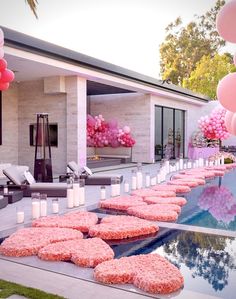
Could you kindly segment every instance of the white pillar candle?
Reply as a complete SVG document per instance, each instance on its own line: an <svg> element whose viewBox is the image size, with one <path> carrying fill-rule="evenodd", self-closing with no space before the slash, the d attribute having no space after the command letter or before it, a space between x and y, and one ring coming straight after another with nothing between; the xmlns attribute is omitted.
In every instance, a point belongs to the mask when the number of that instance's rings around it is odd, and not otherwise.
<svg viewBox="0 0 236 299"><path fill-rule="evenodd" d="M187 169L187 163L184 163L183 165L183 169Z"/></svg>
<svg viewBox="0 0 236 299"><path fill-rule="evenodd" d="M129 192L129 183L128 182L124 182L124 192L127 193Z"/></svg>
<svg viewBox="0 0 236 299"><path fill-rule="evenodd" d="M100 198L101 200L105 200L106 198L106 190L105 186L101 186L100 189Z"/></svg>
<svg viewBox="0 0 236 299"><path fill-rule="evenodd" d="M132 190L136 190L137 188L137 177L136 176L132 176L131 185Z"/></svg>
<svg viewBox="0 0 236 299"><path fill-rule="evenodd" d="M157 175L157 184L160 184L161 182L161 174L159 172Z"/></svg>
<svg viewBox="0 0 236 299"><path fill-rule="evenodd" d="M180 159L179 162L179 168L180 170L184 169L184 164L183 159Z"/></svg>
<svg viewBox="0 0 236 299"><path fill-rule="evenodd" d="M190 169L192 168L192 163L191 162L187 162L187 168Z"/></svg>
<svg viewBox="0 0 236 299"><path fill-rule="evenodd" d="M157 185L156 184L156 177L152 177L150 183L151 181L151 186Z"/></svg>
<svg viewBox="0 0 236 299"><path fill-rule="evenodd" d="M176 171L179 171L180 167L180 165L178 161L176 164Z"/></svg>
<svg viewBox="0 0 236 299"><path fill-rule="evenodd" d="M136 176L137 180L136 178L136 182L137 186L136 187L137 189L141 189L143 186L143 176L141 171L137 171Z"/></svg>
<svg viewBox="0 0 236 299"><path fill-rule="evenodd" d="M17 211L17 224L23 223L24 221L24 211Z"/></svg>
<svg viewBox="0 0 236 299"><path fill-rule="evenodd" d="M150 174L148 173L146 173L145 180L145 185L146 187L150 187Z"/></svg>
<svg viewBox="0 0 236 299"><path fill-rule="evenodd" d="M44 217L47 216L47 201L45 200L40 200L40 216Z"/></svg>
<svg viewBox="0 0 236 299"><path fill-rule="evenodd" d="M209 167L207 166L209 166L209 162L207 158L206 160L205 162L205 166Z"/></svg>
<svg viewBox="0 0 236 299"><path fill-rule="evenodd" d="M32 204L32 219L38 219L40 216L40 205L39 201L33 201Z"/></svg>
<svg viewBox="0 0 236 299"><path fill-rule="evenodd" d="M74 204L74 193L72 188L68 188L67 191L67 208L73 208Z"/></svg>
<svg viewBox="0 0 236 299"><path fill-rule="evenodd" d="M210 161L209 164L209 166L214 166L214 161Z"/></svg>
<svg viewBox="0 0 236 299"><path fill-rule="evenodd" d="M80 200L79 195L80 197L80 190L79 192L80 186L78 183L74 183L73 186L73 205L74 207L78 207L80 204Z"/></svg>
<svg viewBox="0 0 236 299"><path fill-rule="evenodd" d="M52 205L52 212L55 214L59 213L59 204L58 200L53 200Z"/></svg>
<svg viewBox="0 0 236 299"><path fill-rule="evenodd" d="M85 188L84 187L80 187L79 190L79 203L80 205L84 205L85 203Z"/></svg>
<svg viewBox="0 0 236 299"><path fill-rule="evenodd" d="M219 157L218 159L218 165L222 164L221 163L221 159Z"/></svg>

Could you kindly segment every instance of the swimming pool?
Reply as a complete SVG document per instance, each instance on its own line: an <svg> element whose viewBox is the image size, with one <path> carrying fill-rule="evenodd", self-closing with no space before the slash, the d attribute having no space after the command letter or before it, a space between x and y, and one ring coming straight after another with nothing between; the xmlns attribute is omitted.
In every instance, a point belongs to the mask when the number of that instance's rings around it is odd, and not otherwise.
<svg viewBox="0 0 236 299"><path fill-rule="evenodd" d="M126 244L121 244L113 245L113 250L115 251L116 257L136 255L140 254L157 253L165 257L179 268L185 279L185 289L195 292L202 292L204 295L230 299L235 298L236 286L235 282L236 280L236 238L214 235L196 232L173 229L161 228L157 236L142 241L138 241Z"/></svg>
<svg viewBox="0 0 236 299"><path fill-rule="evenodd" d="M208 181L206 185L192 189L190 193L185 196L188 202L186 206L183 208L179 218L178 223L204 227L236 231L236 170L227 173L222 177L218 177L213 180Z"/></svg>

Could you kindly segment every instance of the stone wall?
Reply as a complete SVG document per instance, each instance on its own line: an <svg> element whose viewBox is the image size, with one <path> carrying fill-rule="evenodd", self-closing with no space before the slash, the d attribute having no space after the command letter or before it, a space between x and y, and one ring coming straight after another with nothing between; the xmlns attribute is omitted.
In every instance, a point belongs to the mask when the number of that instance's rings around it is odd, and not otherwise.
<svg viewBox="0 0 236 299"><path fill-rule="evenodd" d="M18 164L18 87L17 83L12 83L11 88L6 91L2 92L2 145L0 145L0 163L5 163Z"/></svg>
<svg viewBox="0 0 236 299"><path fill-rule="evenodd" d="M65 173L66 169L66 95L65 93L59 94L44 94L44 84L43 80L36 80L32 81L23 82L19 84L19 159L19 163L29 166L31 171L33 171L34 165L34 153L35 147L29 145L29 125L35 123L36 123L36 113L44 112L49 113L49 123L58 123L58 147L51 147L52 155L53 175L58 174Z"/></svg>

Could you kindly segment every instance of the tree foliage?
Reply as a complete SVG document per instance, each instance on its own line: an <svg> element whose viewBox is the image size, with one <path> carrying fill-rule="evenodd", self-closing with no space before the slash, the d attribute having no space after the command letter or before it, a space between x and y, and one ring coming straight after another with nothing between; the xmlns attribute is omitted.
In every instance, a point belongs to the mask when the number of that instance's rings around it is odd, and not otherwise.
<svg viewBox="0 0 236 299"><path fill-rule="evenodd" d="M37 10L38 1L36 0L25 0L34 14L36 18L38 18L36 10Z"/></svg>
<svg viewBox="0 0 236 299"><path fill-rule="evenodd" d="M233 63L233 57L227 53L222 55L216 54L213 58L209 55L207 56L203 56L200 61L196 64L196 68L192 71L189 78L183 78L183 87L187 88L193 91L206 95L212 99L216 99L216 91L218 83L223 77L229 73L236 71L236 68Z"/></svg>
<svg viewBox="0 0 236 299"><path fill-rule="evenodd" d="M169 24L166 29L167 34L164 42L160 46L160 50L161 64L160 62L162 79L170 79L172 83L182 85L184 79L189 78L196 65L201 59L204 56L214 57L220 48L225 45L225 41L219 36L215 25L216 17L221 7L225 4L225 0L217 0L216 5L203 15L201 16L195 16L195 20L184 26L180 17L176 19L174 23Z"/></svg>

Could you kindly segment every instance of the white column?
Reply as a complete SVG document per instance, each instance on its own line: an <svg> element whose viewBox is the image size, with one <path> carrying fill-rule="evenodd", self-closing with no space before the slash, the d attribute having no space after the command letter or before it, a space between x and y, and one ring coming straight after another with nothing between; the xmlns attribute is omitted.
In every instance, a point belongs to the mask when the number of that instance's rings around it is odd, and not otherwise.
<svg viewBox="0 0 236 299"><path fill-rule="evenodd" d="M66 90L67 94L66 111L67 120L66 122L67 126L66 130L67 136L67 162L74 160L74 161L78 163L79 167L83 167L86 163L87 155L86 132L86 120L87 110L86 112L87 94L86 79L74 76L66 78Z"/></svg>

